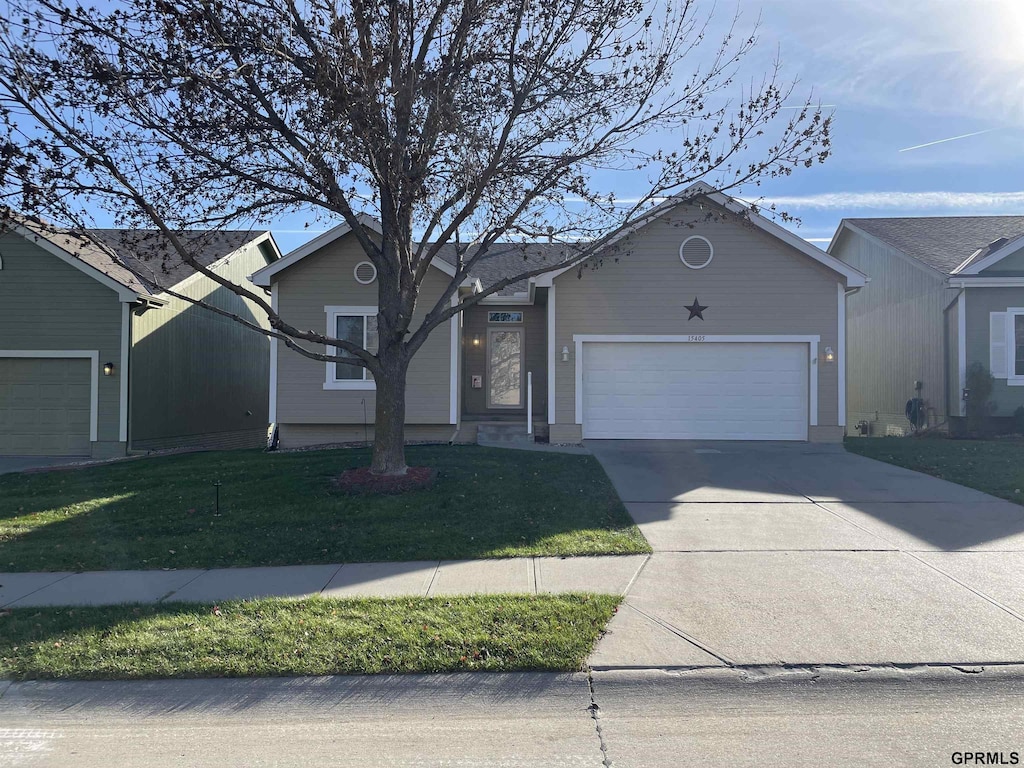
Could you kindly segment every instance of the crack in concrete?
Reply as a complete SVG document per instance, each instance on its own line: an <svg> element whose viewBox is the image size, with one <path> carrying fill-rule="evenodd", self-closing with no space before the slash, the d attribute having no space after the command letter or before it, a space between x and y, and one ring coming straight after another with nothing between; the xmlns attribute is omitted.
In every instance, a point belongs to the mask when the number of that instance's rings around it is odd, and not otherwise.
<svg viewBox="0 0 1024 768"><path fill-rule="evenodd" d="M711 656L717 659L726 666L731 667L737 666L732 660L720 653L715 651L681 629L670 623L633 605L628 602L624 602L623 605L635 611L642 616Z"/></svg>
<svg viewBox="0 0 1024 768"><path fill-rule="evenodd" d="M608 755L608 750L600 718L600 708L596 701L596 698L592 670L588 667L586 671L590 700L588 711L594 723L597 736L602 757L601 765L607 768L611 768L612 762Z"/></svg>

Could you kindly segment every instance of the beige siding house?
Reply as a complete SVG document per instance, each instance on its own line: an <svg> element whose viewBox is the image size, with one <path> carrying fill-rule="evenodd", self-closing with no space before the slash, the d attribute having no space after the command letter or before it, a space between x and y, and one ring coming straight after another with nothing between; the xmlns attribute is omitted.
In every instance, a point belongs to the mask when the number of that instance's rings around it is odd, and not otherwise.
<svg viewBox="0 0 1024 768"><path fill-rule="evenodd" d="M642 224L619 238L593 263L552 271L483 299L434 334L415 359L408 386L408 439L471 441L499 426L564 444L589 439L688 439L838 441L845 427L845 331L847 295L866 284L861 273L707 186L699 185L654 209ZM254 284L270 289L282 318L294 325L371 337L377 309L375 274L348 227L343 224L252 276ZM277 424L282 447L290 447L373 438L373 377L310 360L280 345L271 358L271 419ZM543 262L556 266L566 259L561 245L500 243L459 290L464 296ZM452 254L442 248L424 287L421 304L432 306L453 277Z"/></svg>
<svg viewBox="0 0 1024 768"><path fill-rule="evenodd" d="M908 401L920 398L925 409L919 426L961 428L967 405L967 369L979 363L995 377L991 406L996 419L1011 417L1024 403L1024 217L1015 216L846 219L840 224L828 253L870 276L870 285L849 299L849 338L848 421L862 435L902 435L913 429L907 414Z"/></svg>
<svg viewBox="0 0 1024 768"><path fill-rule="evenodd" d="M160 290L158 283L177 293L198 298L259 322L256 308L184 265L158 255L155 233L91 229L88 237L28 219L7 220L0 227L0 455L68 455L100 458L123 455L128 451L190 446L225 447L263 445L267 428L269 341L238 324ZM268 232L183 233L213 270L238 281L280 256Z"/></svg>

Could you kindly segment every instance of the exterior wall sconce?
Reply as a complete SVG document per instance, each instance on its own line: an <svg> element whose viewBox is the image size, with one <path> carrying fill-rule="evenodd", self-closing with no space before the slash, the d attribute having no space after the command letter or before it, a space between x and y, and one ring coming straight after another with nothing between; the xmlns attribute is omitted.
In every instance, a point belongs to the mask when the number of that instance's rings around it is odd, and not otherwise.
<svg viewBox="0 0 1024 768"><path fill-rule="evenodd" d="M472 342L473 346L479 346L480 344L480 338L479 336L475 336L472 338Z"/></svg>
<svg viewBox="0 0 1024 768"><path fill-rule="evenodd" d="M569 350L567 346L563 346L561 353L563 363L569 361Z"/></svg>
<svg viewBox="0 0 1024 768"><path fill-rule="evenodd" d="M826 346L824 356L825 361L830 363L835 360L835 355L833 350L831 346Z"/></svg>
<svg viewBox="0 0 1024 768"><path fill-rule="evenodd" d="M103 364L103 376L110 376L114 374L115 368L114 364L111 362L107 362Z"/></svg>

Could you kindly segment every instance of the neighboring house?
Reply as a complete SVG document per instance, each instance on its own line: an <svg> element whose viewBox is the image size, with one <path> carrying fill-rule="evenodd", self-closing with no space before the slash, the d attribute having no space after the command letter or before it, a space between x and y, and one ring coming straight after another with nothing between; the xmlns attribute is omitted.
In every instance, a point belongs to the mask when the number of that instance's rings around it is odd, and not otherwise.
<svg viewBox="0 0 1024 768"><path fill-rule="evenodd" d="M865 284L863 274L703 184L684 193L695 202L666 201L605 252L600 262L552 272L485 299L433 333L410 364L407 400L407 439L473 441L480 426L494 421L525 425L530 400L535 431L555 442L578 442L583 438L774 440L838 441L844 434L845 305L847 292ZM378 303L375 273L348 226L342 224L251 276L255 285L270 288L278 312L289 324L372 342ZM283 448L362 439L373 434L374 381L361 369L314 361L272 342L271 411ZM530 265L564 261L558 245L502 244L459 289L463 296ZM448 246L433 263L422 288L415 324L438 298L454 273Z"/></svg>
<svg viewBox="0 0 1024 768"><path fill-rule="evenodd" d="M849 301L848 419L851 426L866 421L868 434L903 434L911 428L905 412L908 400L919 396L924 402L928 426L960 427L966 412L966 372L972 363L981 363L995 378L992 398L996 417L1008 417L1024 403L1024 216L853 219L842 220L828 253L869 275L871 283Z"/></svg>
<svg viewBox="0 0 1024 768"><path fill-rule="evenodd" d="M269 339L234 321L160 291L155 282L179 294L201 299L267 327L266 316L226 289L165 253L155 232L91 229L92 238L20 217L0 222L0 455L59 455L113 457L134 450L192 446L226 447L263 445L267 432ZM209 232L192 231L182 235L199 254L200 262L227 278L244 282L247 274L281 257L269 232L239 231Z"/></svg>

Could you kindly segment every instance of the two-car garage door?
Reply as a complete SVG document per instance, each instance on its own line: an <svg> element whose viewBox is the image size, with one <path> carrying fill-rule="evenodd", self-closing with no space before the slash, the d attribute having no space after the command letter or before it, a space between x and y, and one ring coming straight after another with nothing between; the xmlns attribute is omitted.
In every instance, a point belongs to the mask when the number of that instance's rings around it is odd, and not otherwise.
<svg viewBox="0 0 1024 768"><path fill-rule="evenodd" d="M757 343L589 342L583 344L582 415L584 438L598 439L806 440L808 436L809 355L807 343Z"/></svg>
<svg viewBox="0 0 1024 768"><path fill-rule="evenodd" d="M26 357L10 358L0 357L0 455L86 455L90 454L91 360L79 358L36 358Z"/></svg>

